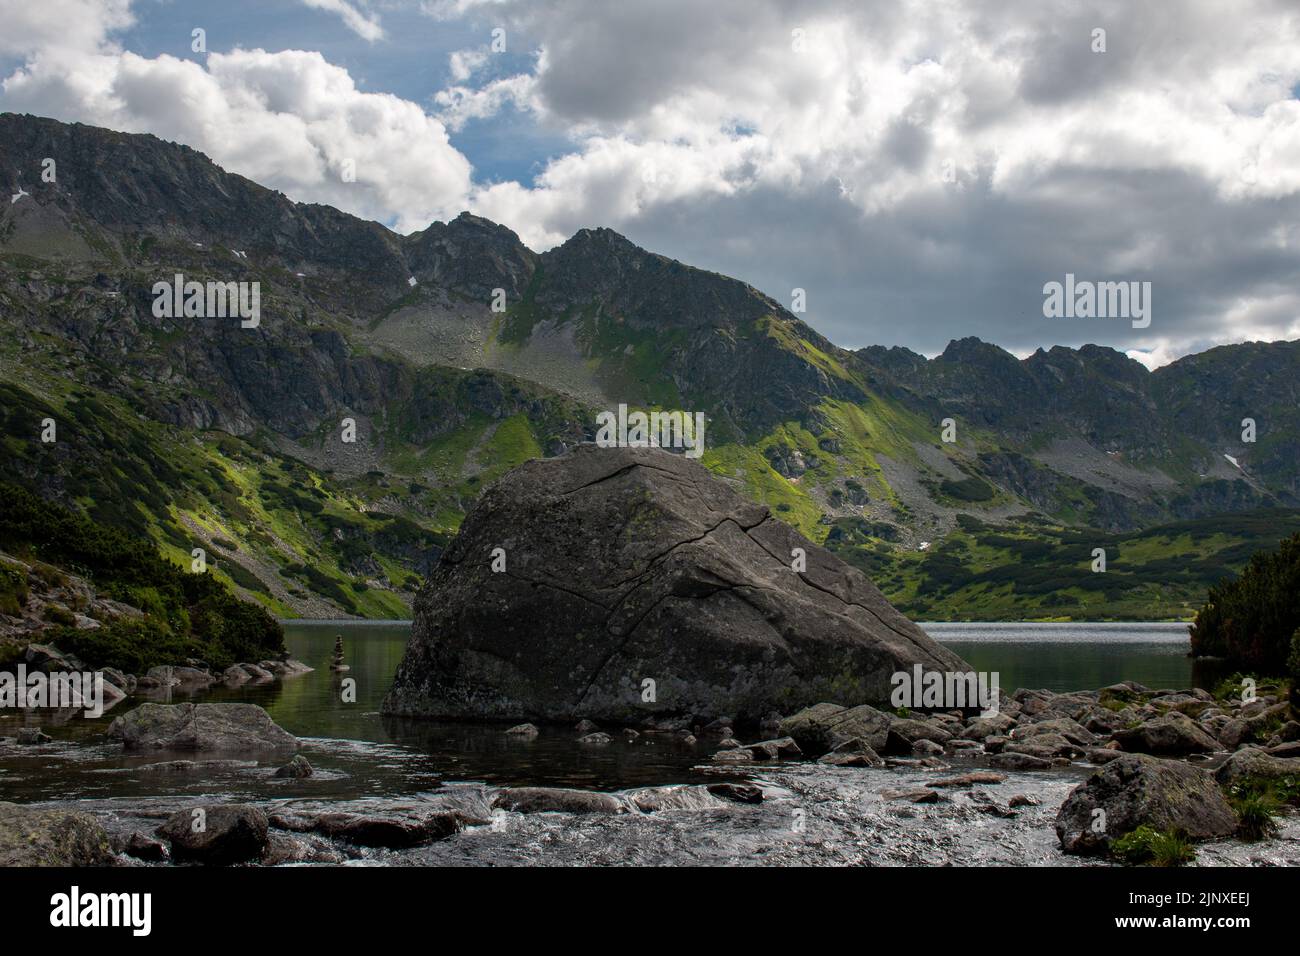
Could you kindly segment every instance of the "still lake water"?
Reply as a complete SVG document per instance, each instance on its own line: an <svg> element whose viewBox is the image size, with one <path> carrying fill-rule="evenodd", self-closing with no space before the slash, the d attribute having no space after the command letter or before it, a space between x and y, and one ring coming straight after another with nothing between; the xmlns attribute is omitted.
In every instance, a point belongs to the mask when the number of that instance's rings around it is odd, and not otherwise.
<svg viewBox="0 0 1300 956"><path fill-rule="evenodd" d="M251 702L263 706L277 723L303 740L303 752L317 772L306 780L275 779L276 762L232 761L179 771L162 770L159 762L193 754L126 754L103 736L111 719L136 703L128 701L99 719L0 710L0 737L13 738L20 726L41 726L55 741L43 747L0 746L0 794L4 799L25 801L220 793L232 799L290 797L324 799L403 796L432 790L452 781L512 785L547 785L605 789L743 778L745 772L710 766L711 748L683 745L671 734L644 734L635 741L600 747L577 745L571 726L542 726L540 736L530 740L503 735L503 725L397 719L380 715L380 706L403 654L409 633L407 622L286 622L286 644L291 655L316 669L292 679L199 693L197 700ZM999 672L1000 687L1008 693L1021 686L1062 691L1099 688L1128 678L1153 687L1182 688L1195 685L1185 624L964 624L921 625L980 671ZM343 633L349 673L330 672L335 636ZM356 679L356 702L343 701L344 678ZM189 699L173 691L151 698L171 703Z"/></svg>
<svg viewBox="0 0 1300 956"><path fill-rule="evenodd" d="M966 660L977 671L1000 673L1000 688L1009 694L1017 688L1042 688L1057 692L1101 688L1127 679L1155 688L1189 688L1210 681L1213 675L1194 671L1189 652L1188 625L1178 623L920 623L928 634Z"/></svg>

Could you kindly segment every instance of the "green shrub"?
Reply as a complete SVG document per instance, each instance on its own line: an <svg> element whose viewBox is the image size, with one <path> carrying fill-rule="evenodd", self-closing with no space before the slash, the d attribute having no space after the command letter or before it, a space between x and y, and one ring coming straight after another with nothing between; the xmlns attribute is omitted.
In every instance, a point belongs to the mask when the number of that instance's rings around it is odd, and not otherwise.
<svg viewBox="0 0 1300 956"><path fill-rule="evenodd" d="M178 664L192 657L204 658L202 645L188 638L179 637L155 619L122 619L106 624L95 630L57 629L46 635L49 641L66 653L70 653L96 668L113 667L128 673L142 674L151 667L164 664Z"/></svg>
<svg viewBox="0 0 1300 956"><path fill-rule="evenodd" d="M1300 628L1292 635L1290 651L1287 664L1290 681L1290 690L1289 697L1293 710L1300 710Z"/></svg>
<svg viewBox="0 0 1300 956"><path fill-rule="evenodd" d="M1213 692L1215 699L1221 702L1234 702L1239 703L1244 701L1245 681L1250 678L1254 683L1254 691L1257 696L1269 695L1282 696L1285 692L1285 681L1237 672L1221 680Z"/></svg>
<svg viewBox="0 0 1300 956"><path fill-rule="evenodd" d="M1275 834L1279 828L1275 817L1280 807L1279 801L1269 793L1250 793L1231 802L1238 819L1238 834L1244 839L1252 841L1262 840Z"/></svg>
<svg viewBox="0 0 1300 956"><path fill-rule="evenodd" d="M75 624L76 617L74 613L63 607L53 604L47 605L43 613L43 618L47 621L64 626L71 626Z"/></svg>
<svg viewBox="0 0 1300 956"><path fill-rule="evenodd" d="M0 614L16 617L20 616L29 596L26 573L18 566L0 564Z"/></svg>
<svg viewBox="0 0 1300 956"><path fill-rule="evenodd" d="M68 583L68 578L63 572L47 564L40 562L34 562L32 569L33 573L48 587L65 587Z"/></svg>
<svg viewBox="0 0 1300 956"><path fill-rule="evenodd" d="M1248 840L1259 840L1274 835L1280 827L1276 818L1284 805L1300 803L1300 774L1277 778L1243 777L1226 788L1225 797L1237 816L1239 835Z"/></svg>
<svg viewBox="0 0 1300 956"><path fill-rule="evenodd" d="M1161 867L1180 866L1195 859L1195 849L1184 835L1176 831L1162 832L1145 825L1112 842L1110 853L1126 865L1145 865Z"/></svg>
<svg viewBox="0 0 1300 956"><path fill-rule="evenodd" d="M940 484L940 491L945 495L956 500L966 502L981 502L991 500L994 496L994 488L981 479L970 477L959 481L945 480Z"/></svg>
<svg viewBox="0 0 1300 956"><path fill-rule="evenodd" d="M1289 665L1295 636L1300 626L1300 533L1281 542L1277 551L1255 553L1239 576L1222 581L1210 588L1206 604L1199 610L1190 630L1193 656L1215 656L1224 658L1238 666L1280 676Z"/></svg>
<svg viewBox="0 0 1300 956"><path fill-rule="evenodd" d="M86 516L37 497L19 487L0 482L0 549L66 568L89 579L100 591L146 612L146 623L108 625L96 631L62 630L65 639L76 641L85 652L72 651L90 666L119 666L98 654L112 654L117 661L132 657L125 644L138 639L144 643L138 655L152 664L182 662L186 657L199 656L214 666L278 656L283 650L283 627L261 607L241 601L211 573L195 574L163 558L156 550L123 531L91 520ZM0 601L7 590L0 575ZM60 649L73 649L55 640Z"/></svg>
<svg viewBox="0 0 1300 956"><path fill-rule="evenodd" d="M222 571L238 585L251 592L259 593L267 595L271 593L264 582L240 563L233 560L223 560L217 566L218 570Z"/></svg>

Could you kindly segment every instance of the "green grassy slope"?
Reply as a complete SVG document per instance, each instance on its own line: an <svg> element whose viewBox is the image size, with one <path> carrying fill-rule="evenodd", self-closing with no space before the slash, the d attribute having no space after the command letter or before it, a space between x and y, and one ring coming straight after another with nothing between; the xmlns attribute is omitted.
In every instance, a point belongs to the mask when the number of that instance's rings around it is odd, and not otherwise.
<svg viewBox="0 0 1300 956"><path fill-rule="evenodd" d="M1254 552L1275 547L1279 540L1300 529L1300 510L1278 509L1186 521L1132 533L1108 534L1041 523L994 527L968 516L962 519L958 530L926 550L904 549L873 534L870 526L850 518L833 523L827 546L870 576L894 604L912 617L937 620L1189 620L1203 602L1210 586L1243 568ZM1106 571L1093 571L1093 550L1105 549Z"/></svg>

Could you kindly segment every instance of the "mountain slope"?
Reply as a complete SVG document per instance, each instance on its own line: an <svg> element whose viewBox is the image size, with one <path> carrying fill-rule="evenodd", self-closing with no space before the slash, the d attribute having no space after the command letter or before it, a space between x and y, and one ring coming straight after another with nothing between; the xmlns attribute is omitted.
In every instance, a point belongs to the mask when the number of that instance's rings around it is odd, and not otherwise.
<svg viewBox="0 0 1300 956"><path fill-rule="evenodd" d="M5 444L0 475L153 539L178 560L204 546L231 581L279 613L403 615L414 580L487 482L528 457L555 453L594 436L596 411L623 405L704 411L708 419L705 464L810 536L833 546L924 561L923 544L961 535L961 515L1066 546L1045 527L1118 534L1230 512L1300 505L1300 342L1225 346L1152 372L1109 348L1043 349L1023 361L977 339L959 340L933 360L899 348L840 349L780 304L743 283L648 252L608 229L585 230L543 255L528 250L509 229L467 214L405 237L324 206L301 204L216 167L199 152L152 138L3 113L0 117L0 187L29 194L0 209L0 435ZM202 282L258 282L261 320L155 317L153 287L178 275ZM1259 441L1242 443L1241 419L1257 421ZM39 441L46 418L58 422L58 442ZM57 159L57 182L40 179L46 157ZM942 421L956 420L956 442L941 441ZM1014 595L998 606L1015 614Z"/></svg>

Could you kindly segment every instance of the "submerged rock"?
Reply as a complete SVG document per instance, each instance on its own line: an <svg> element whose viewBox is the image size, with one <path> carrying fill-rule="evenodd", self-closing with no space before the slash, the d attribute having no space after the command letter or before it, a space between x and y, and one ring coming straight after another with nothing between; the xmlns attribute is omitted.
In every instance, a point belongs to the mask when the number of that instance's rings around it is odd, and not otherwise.
<svg viewBox="0 0 1300 956"><path fill-rule="evenodd" d="M615 813L624 811L627 807L615 797L607 793L547 787L517 787L503 790L496 794L492 803L493 808L521 813L558 812L583 814L590 813Z"/></svg>
<svg viewBox="0 0 1300 956"><path fill-rule="evenodd" d="M889 789L881 791L881 795L884 800L891 802L927 803L937 803L947 800L937 790L925 788L907 788L905 789Z"/></svg>
<svg viewBox="0 0 1300 956"><path fill-rule="evenodd" d="M483 824L489 821L470 817L456 810L437 810L429 813L416 814L352 813L324 813L315 819L314 829L327 836L360 846L396 849L416 846L446 838L462 830L468 825Z"/></svg>
<svg viewBox="0 0 1300 956"><path fill-rule="evenodd" d="M749 804L757 804L763 802L763 791L757 785L725 782L707 785L708 792L723 799Z"/></svg>
<svg viewBox="0 0 1300 956"><path fill-rule="evenodd" d="M302 754L297 754L285 765L277 769L274 776L281 778L299 779L313 776L314 770L309 761Z"/></svg>
<svg viewBox="0 0 1300 956"><path fill-rule="evenodd" d="M430 575L417 600L412 637L383 710L391 714L437 717L534 716L557 720L628 718L687 713L707 719L725 714L743 722L825 700L853 703L888 700L891 674L918 665L939 672L970 669L892 607L865 576L772 516L766 507L748 502L697 462L657 449L580 447L560 458L528 461L485 492ZM807 571L791 570L796 548L806 557ZM504 571L494 571L494 548L503 551Z"/></svg>
<svg viewBox="0 0 1300 956"><path fill-rule="evenodd" d="M223 772L244 769L257 766L257 762L252 760L242 760L228 759L226 760L173 760L141 765L134 768L137 772L148 773L204 773Z"/></svg>
<svg viewBox="0 0 1300 956"><path fill-rule="evenodd" d="M311 841L274 832L269 835L268 845L262 856L260 861L263 866L275 866L293 863L316 863L337 864L346 861L346 856L332 847L327 841L321 838Z"/></svg>
<svg viewBox="0 0 1300 956"><path fill-rule="evenodd" d="M109 738L120 741L126 750L222 751L256 749L292 749L298 746L297 739L274 723L264 709L256 705L237 703L188 703L173 705L146 703L112 721L108 731Z"/></svg>
<svg viewBox="0 0 1300 956"><path fill-rule="evenodd" d="M1212 776L1204 770L1176 760L1165 760L1141 754L1126 754L1102 767L1068 796L1058 812L1055 828L1063 850L1068 853L1089 854L1106 852L1112 842L1145 825L1159 831L1179 831L1193 841L1233 835L1238 821Z"/></svg>
<svg viewBox="0 0 1300 956"><path fill-rule="evenodd" d="M965 788L981 784L1000 784L1007 779L1006 775L998 773L983 771L975 771L956 776L926 782L925 786L935 788L948 788L952 787Z"/></svg>
<svg viewBox="0 0 1300 956"><path fill-rule="evenodd" d="M113 845L115 850L120 853L137 859L149 862L164 862L170 858L170 851L166 843L137 830L127 835L113 838Z"/></svg>
<svg viewBox="0 0 1300 956"><path fill-rule="evenodd" d="M679 785L673 786L655 787L632 791L627 794L628 799L638 809L646 813L674 810L707 810L725 806L723 797L713 793L711 788L703 786Z"/></svg>
<svg viewBox="0 0 1300 956"><path fill-rule="evenodd" d="M107 865L113 861L110 838L100 823L88 814L57 809L40 809L0 801L0 867L24 866L55 867Z"/></svg>

